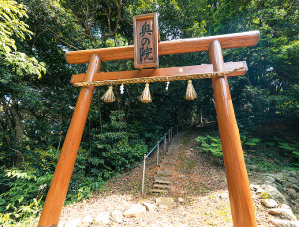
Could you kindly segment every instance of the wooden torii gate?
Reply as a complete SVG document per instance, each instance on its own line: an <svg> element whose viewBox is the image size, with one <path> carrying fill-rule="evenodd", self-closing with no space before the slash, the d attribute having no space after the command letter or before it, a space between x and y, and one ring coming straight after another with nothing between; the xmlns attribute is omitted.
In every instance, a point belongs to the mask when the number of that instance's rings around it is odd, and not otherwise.
<svg viewBox="0 0 299 227"><path fill-rule="evenodd" d="M248 178L240 138L238 127L236 121L232 102L228 83L227 76L233 76L242 75L247 72L246 62L234 62L224 63L222 53L222 49L228 49L253 46L257 44L260 36L259 31L247 32L207 37L175 40L156 43L156 47L152 46L152 49L156 48L157 52L153 58L155 62L152 66L157 67L158 55L177 54L195 52L208 51L211 64L194 66L150 69L121 72L100 73L101 62L105 61L127 59L132 59L136 53L136 42L134 52L134 46L115 47L69 52L65 55L66 61L71 64L89 63L87 73L73 76L71 83L101 81L105 84L108 79L109 82L119 80L121 75L122 80L129 79L133 80L137 78L162 78L180 75L205 74L226 71L242 67L243 68L228 75L213 77L212 81L219 129L226 173L233 223L235 227L252 227L257 226ZM69 128L61 152L50 188L44 205L38 225L40 227L50 227L58 226L59 220L71 177L91 102L95 86L85 86L81 89ZM150 24L158 31L156 19L154 18L153 23L143 23L147 25ZM135 55L135 67L143 68L139 66ZM135 30L134 37L138 29L134 27ZM146 21L151 14L147 14ZM137 15L137 19L143 18Z"/></svg>

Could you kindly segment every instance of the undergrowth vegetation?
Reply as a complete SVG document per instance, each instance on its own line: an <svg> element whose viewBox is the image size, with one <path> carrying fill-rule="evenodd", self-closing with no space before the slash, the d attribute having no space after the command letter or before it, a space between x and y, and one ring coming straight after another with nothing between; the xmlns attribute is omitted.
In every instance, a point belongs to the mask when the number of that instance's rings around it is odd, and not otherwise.
<svg viewBox="0 0 299 227"><path fill-rule="evenodd" d="M95 140L90 151L80 148L77 157L72 177L67 194L66 203L70 203L77 202L92 195L92 192L102 187L105 181L113 176L131 168L134 163L140 160L147 151L147 146L139 137L137 133L133 134L126 131L126 124L119 119L125 114L121 111L112 111L110 117L110 122L104 125L102 134L93 133ZM59 157L60 151L51 147L44 150L36 149L27 151L28 155L28 159L20 168L2 169L1 181L0 210L0 226L7 226L18 223L20 220L24 224L29 223L39 215L52 180L56 165ZM104 130L109 127L109 132Z"/></svg>
<svg viewBox="0 0 299 227"><path fill-rule="evenodd" d="M298 162L299 158L299 145L297 142L296 138L292 137L287 133L284 133L278 130L274 130L263 134L253 131L249 132L241 132L240 136L244 155L245 159L247 165L251 165L255 166L255 171L277 171L283 168L287 169L288 168L292 169L293 168L297 169L299 166ZM199 142L197 148L211 155L214 159L219 160L223 160L223 155L221 146L221 142L218 131L212 130L196 138L196 141Z"/></svg>

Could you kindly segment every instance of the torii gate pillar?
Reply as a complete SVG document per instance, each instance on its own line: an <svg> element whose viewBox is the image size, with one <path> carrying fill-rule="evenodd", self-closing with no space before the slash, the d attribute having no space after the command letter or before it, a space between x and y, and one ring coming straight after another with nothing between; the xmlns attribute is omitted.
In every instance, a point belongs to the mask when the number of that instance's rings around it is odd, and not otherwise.
<svg viewBox="0 0 299 227"><path fill-rule="evenodd" d="M212 78L212 82L213 86L219 130L222 148L226 174L229 194L230 203L234 227L253 227L257 226L251 193L241 144L239 131L236 120L230 93L227 76L217 77ZM218 40L214 40L209 47L209 57L210 61L213 65L214 72L225 70L221 46Z"/></svg>
<svg viewBox="0 0 299 227"><path fill-rule="evenodd" d="M246 168L241 145L239 132L236 121L227 79L227 76L212 78L218 122L226 173L231 207L233 221L234 227L257 227L252 199ZM147 69L136 71L125 72L121 79L127 79L147 77L162 77L166 73L164 77L190 74L207 73L213 67L214 72L225 70L221 48L226 49L254 46L259 40L259 31L249 32L197 38L159 42L158 47L159 51L158 55L178 54L185 53L205 51L209 51L210 61L213 65L205 65L179 68L159 69ZM94 85L87 85L81 89L71 123L62 148L61 153L39 222L39 227L53 227L58 226L60 215L71 177L90 105L94 89ZM100 70L101 62L113 60L130 59L134 58L134 46L123 46L125 47L104 48L71 52L66 52L66 61L71 64L89 63L87 73L83 75L74 75L71 81L71 83L96 81L95 76L98 80L106 81L119 80L120 76L123 72L98 73ZM243 71L233 73L229 76L243 75L247 70L247 66ZM240 65L240 61L235 63L226 63L227 68ZM181 69L186 71L181 73Z"/></svg>

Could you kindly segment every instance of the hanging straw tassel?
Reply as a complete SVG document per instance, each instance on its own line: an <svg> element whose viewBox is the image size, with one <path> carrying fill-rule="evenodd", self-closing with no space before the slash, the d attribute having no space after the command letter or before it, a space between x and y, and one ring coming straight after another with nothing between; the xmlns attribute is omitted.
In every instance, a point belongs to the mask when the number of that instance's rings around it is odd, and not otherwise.
<svg viewBox="0 0 299 227"><path fill-rule="evenodd" d="M115 97L113 91L113 86L109 86L109 88L106 92L101 98L103 101L109 103L109 102L113 102L115 101Z"/></svg>
<svg viewBox="0 0 299 227"><path fill-rule="evenodd" d="M197 94L192 84L192 80L188 80L188 84L186 92L186 97L185 95L186 100L195 100L193 99L197 98Z"/></svg>
<svg viewBox="0 0 299 227"><path fill-rule="evenodd" d="M145 88L142 94L139 98L141 102L145 103L149 103L152 102L152 101L149 88L149 84L147 83L146 82Z"/></svg>

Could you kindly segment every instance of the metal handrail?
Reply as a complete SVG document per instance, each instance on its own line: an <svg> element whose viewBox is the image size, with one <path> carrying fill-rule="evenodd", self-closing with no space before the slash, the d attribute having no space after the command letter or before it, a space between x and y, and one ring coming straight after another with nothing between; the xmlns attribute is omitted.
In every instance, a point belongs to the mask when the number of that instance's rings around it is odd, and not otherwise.
<svg viewBox="0 0 299 227"><path fill-rule="evenodd" d="M158 166L159 154L159 145L164 139L164 152L166 148L166 144L167 136L168 134L169 142L170 144L170 138L174 137L172 135L173 128L177 128L177 135L179 131L178 128L178 127L182 126L182 129L183 131L184 123L181 124L176 126L171 127L168 131L157 143L151 150L148 154L144 154L144 160L143 171L142 188L142 196L144 192L144 186L145 172L145 168L146 158L150 157L149 156L155 149L157 146L157 164ZM191 121L188 121L188 125L192 125ZM192 122L195 123L196 121ZM185 124L186 126L186 123Z"/></svg>

